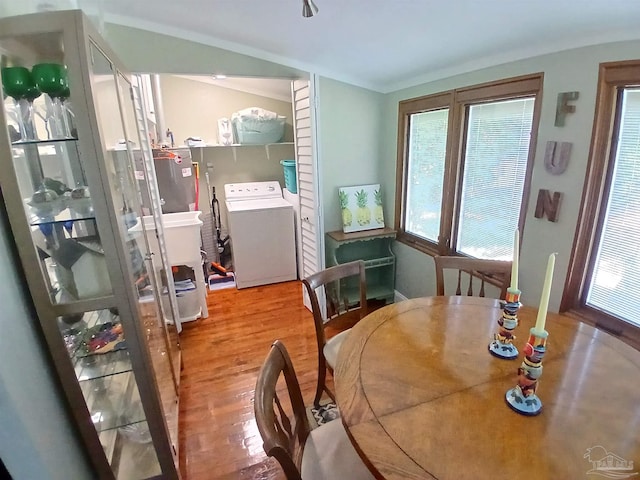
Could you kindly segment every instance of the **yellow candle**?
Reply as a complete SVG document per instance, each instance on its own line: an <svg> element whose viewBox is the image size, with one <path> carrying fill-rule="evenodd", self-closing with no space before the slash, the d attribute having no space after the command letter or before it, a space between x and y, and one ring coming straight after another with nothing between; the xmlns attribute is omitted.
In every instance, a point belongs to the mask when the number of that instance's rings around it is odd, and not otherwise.
<svg viewBox="0 0 640 480"><path fill-rule="evenodd" d="M519 245L519 231L517 227L514 233L513 254L512 266L511 275L511 288L517 290L518 288L518 279Z"/></svg>
<svg viewBox="0 0 640 480"><path fill-rule="evenodd" d="M556 253L552 253L549 257L547 267L544 283L539 306L538 313L534 330L537 332L544 332L549 300L554 268Z"/></svg>

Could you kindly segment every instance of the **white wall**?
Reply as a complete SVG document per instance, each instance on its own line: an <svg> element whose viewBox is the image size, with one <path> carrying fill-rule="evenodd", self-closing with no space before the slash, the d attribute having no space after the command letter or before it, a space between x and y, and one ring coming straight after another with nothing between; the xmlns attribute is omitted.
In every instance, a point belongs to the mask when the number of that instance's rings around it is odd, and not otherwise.
<svg viewBox="0 0 640 480"><path fill-rule="evenodd" d="M37 320L33 316L25 298L21 275L16 268L17 254L11 246L11 236L3 213L0 219L0 302L3 311L0 317L0 426L0 456L14 479L78 479L94 479L95 475L91 472L69 420L54 373L49 366L51 361L45 352Z"/></svg>
<svg viewBox="0 0 640 480"><path fill-rule="evenodd" d="M521 247L520 282L523 304L538 305L548 256L552 252L558 252L549 309L558 311L574 237L589 151L595 103L599 62L640 58L640 41L607 44L571 50L506 64L406 89L387 95L384 110L383 144L381 177L388 192L395 191L395 174L396 168L398 105L400 100L514 76L544 71L543 100L531 189ZM433 294L435 290L434 267L429 257L407 246L397 244L395 248L398 255L397 289L408 297ZM568 169L558 177L547 173L544 167L545 144L550 140L574 142ZM546 219L537 219L533 217L538 190L543 188L564 193L557 223L552 223ZM576 112L567 116L564 128L554 126L557 93L567 91L580 91L580 98L574 102ZM393 199L390 194L386 199L386 213L392 211Z"/></svg>

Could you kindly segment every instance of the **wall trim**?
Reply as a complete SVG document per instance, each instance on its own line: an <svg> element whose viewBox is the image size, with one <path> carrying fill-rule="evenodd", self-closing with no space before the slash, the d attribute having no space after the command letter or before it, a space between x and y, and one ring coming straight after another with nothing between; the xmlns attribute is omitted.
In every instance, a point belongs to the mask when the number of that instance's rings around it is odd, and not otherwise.
<svg viewBox="0 0 640 480"><path fill-rule="evenodd" d="M408 297L405 296L401 293L396 290L394 290L394 303L400 302L401 301L408 300Z"/></svg>

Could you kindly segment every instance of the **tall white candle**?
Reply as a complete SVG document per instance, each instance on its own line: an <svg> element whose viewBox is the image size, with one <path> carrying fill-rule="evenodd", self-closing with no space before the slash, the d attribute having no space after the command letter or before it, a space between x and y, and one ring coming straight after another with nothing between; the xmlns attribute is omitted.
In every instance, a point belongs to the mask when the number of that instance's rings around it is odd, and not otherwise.
<svg viewBox="0 0 640 480"><path fill-rule="evenodd" d="M518 272L519 264L518 266L519 258L519 230L516 228L514 235L513 252L513 256L511 274L511 288L517 291L518 287Z"/></svg>
<svg viewBox="0 0 640 480"><path fill-rule="evenodd" d="M553 253L549 256L546 273L537 316L536 323L534 329L538 332L544 332L549 300L552 282L556 253Z"/></svg>

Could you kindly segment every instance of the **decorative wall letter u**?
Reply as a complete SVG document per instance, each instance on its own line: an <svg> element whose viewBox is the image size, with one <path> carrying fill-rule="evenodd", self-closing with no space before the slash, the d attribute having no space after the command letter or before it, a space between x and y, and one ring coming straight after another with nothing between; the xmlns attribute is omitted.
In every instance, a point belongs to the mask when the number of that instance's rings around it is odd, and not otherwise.
<svg viewBox="0 0 640 480"><path fill-rule="evenodd" d="M562 174L566 169L568 164L572 146L571 142L559 142L559 146L557 141L547 141L544 160L545 169L550 173L556 175Z"/></svg>

